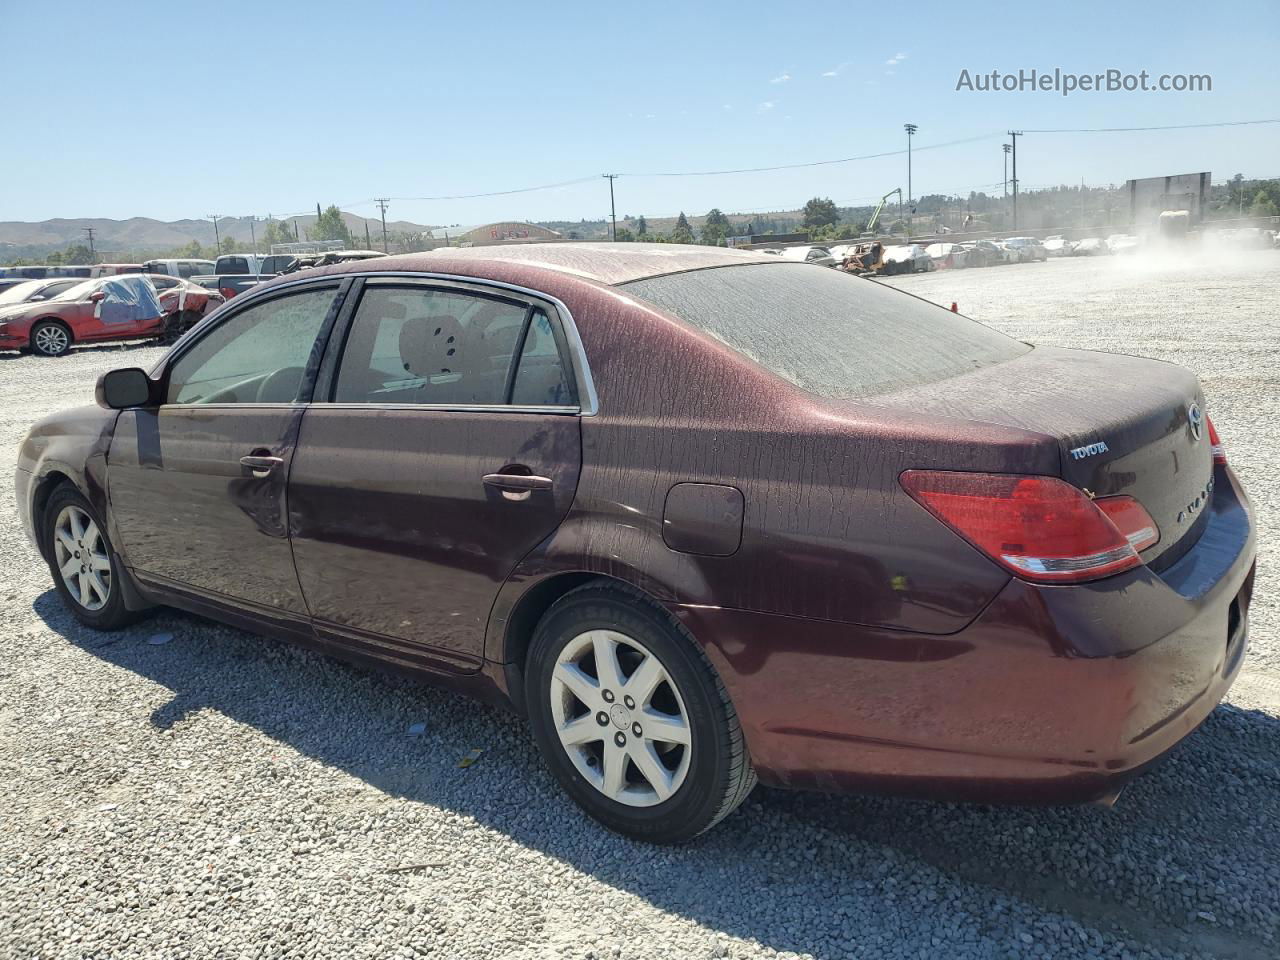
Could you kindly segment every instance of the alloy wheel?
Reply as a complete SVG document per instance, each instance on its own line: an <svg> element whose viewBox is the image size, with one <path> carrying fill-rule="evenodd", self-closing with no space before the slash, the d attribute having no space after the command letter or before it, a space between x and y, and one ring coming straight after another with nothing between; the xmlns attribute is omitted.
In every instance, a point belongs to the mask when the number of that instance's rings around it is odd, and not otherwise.
<svg viewBox="0 0 1280 960"><path fill-rule="evenodd" d="M47 324L36 331L34 339L36 349L41 353L51 356L59 355L67 350L70 344L69 337L65 329L55 324Z"/></svg>
<svg viewBox="0 0 1280 960"><path fill-rule="evenodd" d="M107 553L104 539L95 521L80 507L68 504L58 513L53 532L53 544L56 566L71 597L85 610L94 611L102 609L110 598L111 584L111 562Z"/></svg>
<svg viewBox="0 0 1280 960"><path fill-rule="evenodd" d="M690 722L684 701L671 676L658 658L634 638L613 630L591 630L573 637L561 650L553 670L549 694L553 723L561 745L581 776L609 799L634 807L653 806L670 798L683 784L689 772L693 747Z"/></svg>

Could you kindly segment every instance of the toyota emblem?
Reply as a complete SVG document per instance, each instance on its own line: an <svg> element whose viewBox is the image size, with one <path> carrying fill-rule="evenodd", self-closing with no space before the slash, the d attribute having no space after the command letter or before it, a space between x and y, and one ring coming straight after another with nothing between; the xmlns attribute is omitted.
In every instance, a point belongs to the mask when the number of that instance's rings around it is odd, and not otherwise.
<svg viewBox="0 0 1280 960"><path fill-rule="evenodd" d="M1197 403L1193 402L1187 407L1187 419L1193 438L1197 441L1201 440L1203 424L1203 415Z"/></svg>

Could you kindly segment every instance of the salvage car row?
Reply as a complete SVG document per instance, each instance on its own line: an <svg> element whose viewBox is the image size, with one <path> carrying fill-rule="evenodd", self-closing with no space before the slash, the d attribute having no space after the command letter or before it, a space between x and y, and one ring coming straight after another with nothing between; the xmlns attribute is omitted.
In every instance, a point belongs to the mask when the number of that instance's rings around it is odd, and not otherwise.
<svg viewBox="0 0 1280 960"><path fill-rule="evenodd" d="M140 264L102 264L91 267L26 267L0 268L8 272L22 271L19 276L0 278L0 350L30 351L42 356L61 356L75 344L152 338L170 344L211 311L243 291L282 274L323 265L385 256L374 251L331 251L314 257L235 255L220 256L217 261L183 260L155 260ZM91 270L97 275L89 279L64 274L69 270ZM26 274L41 272L42 278L23 279Z"/></svg>

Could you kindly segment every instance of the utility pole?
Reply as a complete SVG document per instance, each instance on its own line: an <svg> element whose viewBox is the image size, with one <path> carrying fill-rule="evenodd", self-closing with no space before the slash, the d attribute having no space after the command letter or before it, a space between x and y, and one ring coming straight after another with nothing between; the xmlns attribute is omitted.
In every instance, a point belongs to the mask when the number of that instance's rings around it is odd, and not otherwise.
<svg viewBox="0 0 1280 960"><path fill-rule="evenodd" d="M220 239L218 228L218 221L221 215L215 214L208 214L207 217L212 220L215 232L215 258L221 252Z"/></svg>
<svg viewBox="0 0 1280 960"><path fill-rule="evenodd" d="M258 253L256 242L256 233L255 224L258 219L256 215L252 215L249 217L251 232L251 240L253 251L255 258Z"/></svg>
<svg viewBox="0 0 1280 960"><path fill-rule="evenodd" d="M386 219L385 215L387 206L390 198L379 198L376 200L381 212L382 229L384 248L384 253L389 253L386 224Z"/></svg>
<svg viewBox="0 0 1280 960"><path fill-rule="evenodd" d="M1017 137L1023 135L1021 131L1008 131L1012 141L1011 151L1012 155L1013 210L1013 228L1016 232L1018 226L1017 213L1018 187L1016 146L1017 142Z"/></svg>
<svg viewBox="0 0 1280 960"><path fill-rule="evenodd" d="M916 124L908 123L903 125L908 137L908 193L907 200L908 208L912 209L913 198L912 185L912 174L911 153L912 137L918 128Z"/></svg>
<svg viewBox="0 0 1280 960"><path fill-rule="evenodd" d="M620 175L616 174L603 174L602 177L609 180L611 208L611 241L616 242L616 208L614 198L614 185L613 181Z"/></svg>
<svg viewBox="0 0 1280 960"><path fill-rule="evenodd" d="M368 223L366 218L364 225L366 236L366 249L371 249L371 243L369 227Z"/></svg>
<svg viewBox="0 0 1280 960"><path fill-rule="evenodd" d="M1004 159L1004 177L1003 192L1004 198L1007 202L1008 196L1008 168L1009 156L1011 149L1011 144L1002 144Z"/></svg>
<svg viewBox="0 0 1280 960"><path fill-rule="evenodd" d="M95 228L88 227L82 228L87 234L91 253L90 262L92 264L96 264L96 252L94 244L94 238Z"/></svg>

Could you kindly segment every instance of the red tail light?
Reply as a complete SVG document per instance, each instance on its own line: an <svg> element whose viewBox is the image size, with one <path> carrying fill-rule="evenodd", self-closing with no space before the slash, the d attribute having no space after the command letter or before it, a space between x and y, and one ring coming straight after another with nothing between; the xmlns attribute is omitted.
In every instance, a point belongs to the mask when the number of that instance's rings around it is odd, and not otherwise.
<svg viewBox="0 0 1280 960"><path fill-rule="evenodd" d="M235 294L234 289L230 287L222 287L219 291L224 298L230 300Z"/></svg>
<svg viewBox="0 0 1280 960"><path fill-rule="evenodd" d="M1102 578L1142 564L1129 534L1138 535L1146 526L1158 540L1156 527L1140 504L1130 498L1106 498L1113 502L1105 509L1077 488L1054 477L913 470L902 473L901 484L914 499L978 549L1021 578L1037 582L1072 583ZM1125 528L1114 521L1118 515Z"/></svg>
<svg viewBox="0 0 1280 960"><path fill-rule="evenodd" d="M1227 465L1227 460L1225 446L1221 441L1212 420L1206 416L1206 419L1213 461L1214 465Z"/></svg>
<svg viewBox="0 0 1280 960"><path fill-rule="evenodd" d="M1137 500L1127 496L1113 496L1095 500L1095 504L1126 538L1136 551L1140 552L1156 544L1160 538L1159 530L1147 511Z"/></svg>

